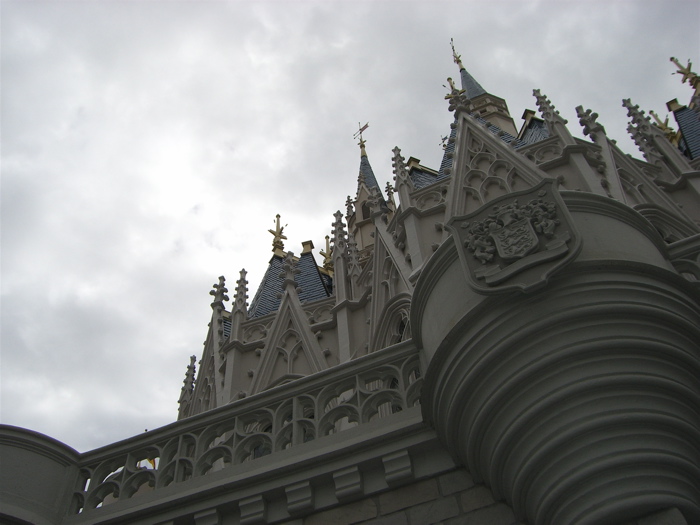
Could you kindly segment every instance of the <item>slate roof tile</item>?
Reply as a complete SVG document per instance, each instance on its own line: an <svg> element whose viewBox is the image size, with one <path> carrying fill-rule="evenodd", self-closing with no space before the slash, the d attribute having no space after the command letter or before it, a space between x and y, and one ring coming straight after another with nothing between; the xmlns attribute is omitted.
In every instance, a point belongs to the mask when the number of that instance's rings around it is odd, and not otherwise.
<svg viewBox="0 0 700 525"><path fill-rule="evenodd" d="M691 160L700 158L700 113L694 109L684 107L675 111L674 114L676 121L682 134L682 139L679 146L683 154L690 158Z"/></svg>
<svg viewBox="0 0 700 525"><path fill-rule="evenodd" d="M279 308L281 300L280 296L283 290L284 259L275 254L270 261L267 269L248 311L249 318L261 317L275 311ZM299 298L302 302L314 301L330 296L331 288L330 278L321 274L311 252L301 254L297 263L297 269L301 271L294 277L300 289Z"/></svg>
<svg viewBox="0 0 700 525"><path fill-rule="evenodd" d="M515 148L516 150L520 148L549 138L549 133L545 123L538 120L533 119L523 136L521 140L502 130L498 127L492 124L488 125L488 130L493 134L497 136L504 142L509 144L516 140ZM411 177L416 189L422 188L448 177L444 171L451 168L453 159L449 156L455 152L455 140L447 143L439 171L437 177L431 174L417 169L411 170ZM456 139L456 127L451 129L450 138ZM486 120L480 117L474 117L480 124L485 124Z"/></svg>

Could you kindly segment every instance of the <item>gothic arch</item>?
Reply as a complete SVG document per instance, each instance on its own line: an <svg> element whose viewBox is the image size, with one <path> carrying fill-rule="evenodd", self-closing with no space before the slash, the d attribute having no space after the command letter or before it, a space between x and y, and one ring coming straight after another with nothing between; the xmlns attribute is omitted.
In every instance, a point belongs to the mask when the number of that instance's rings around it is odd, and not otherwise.
<svg viewBox="0 0 700 525"><path fill-rule="evenodd" d="M410 300L411 296L407 293L401 293L389 301L384 307L380 315L375 334L374 342L370 351L374 351L400 342L411 338L410 323Z"/></svg>
<svg viewBox="0 0 700 525"><path fill-rule="evenodd" d="M649 204L642 204L634 207L636 210L650 222L659 233L666 243L671 243L689 237L697 233L697 229L690 226L689 224L660 206Z"/></svg>

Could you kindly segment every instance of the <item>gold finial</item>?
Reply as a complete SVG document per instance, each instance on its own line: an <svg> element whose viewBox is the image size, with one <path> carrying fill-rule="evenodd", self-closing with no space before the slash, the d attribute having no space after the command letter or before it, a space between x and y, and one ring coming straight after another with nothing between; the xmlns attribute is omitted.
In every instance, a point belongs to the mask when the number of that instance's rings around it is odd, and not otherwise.
<svg viewBox="0 0 700 525"><path fill-rule="evenodd" d="M323 268L327 271L332 271L333 267L332 255L332 251L330 243L330 238L327 234L325 237L325 250L320 250L320 254L324 259L323 264Z"/></svg>
<svg viewBox="0 0 700 525"><path fill-rule="evenodd" d="M699 76L691 70L692 64L688 59L687 66L683 67L680 63L678 59L674 57L670 57L670 60L678 67L678 71L673 74L682 74L682 83L688 82L694 90L694 94L688 107L692 108L695 107L697 98L695 98L700 96L700 76Z"/></svg>
<svg viewBox="0 0 700 525"><path fill-rule="evenodd" d="M275 230L270 229L268 230L273 236L273 251L277 254L283 254L284 247L283 240L287 240L287 237L283 233L284 228L288 225L281 226L280 221L280 214L276 214L276 226Z"/></svg>
<svg viewBox="0 0 700 525"><path fill-rule="evenodd" d="M450 92L445 97L446 101L459 96L465 93L465 89L458 89L455 84L452 78L448 76L447 81L449 85ZM446 88L447 86L442 85Z"/></svg>
<svg viewBox="0 0 700 525"><path fill-rule="evenodd" d="M368 122L363 126L358 121L358 131L352 136L356 139L359 138L358 144L361 150L361 156L366 156L365 145L366 141L362 138L362 133L368 128L369 124Z"/></svg>
<svg viewBox="0 0 700 525"><path fill-rule="evenodd" d="M461 55L457 54L455 49L454 44L453 38L452 37L450 41L453 55L453 59L454 61L458 66L460 70L465 68L464 67L461 61Z"/></svg>
<svg viewBox="0 0 700 525"><path fill-rule="evenodd" d="M691 71L692 63L688 60L687 66L683 67L677 58L671 56L670 61L674 62L678 68L678 71L674 74L679 74L683 75L682 81L684 84L687 80L691 86L695 87L695 85L698 81L699 78L697 74Z"/></svg>
<svg viewBox="0 0 700 525"><path fill-rule="evenodd" d="M663 122L661 120L657 113L653 111L649 111L649 112L656 122L656 126L663 132L665 136L673 145L677 146L679 142L680 138L680 134L675 131L674 129L669 126L669 118L668 114Z"/></svg>

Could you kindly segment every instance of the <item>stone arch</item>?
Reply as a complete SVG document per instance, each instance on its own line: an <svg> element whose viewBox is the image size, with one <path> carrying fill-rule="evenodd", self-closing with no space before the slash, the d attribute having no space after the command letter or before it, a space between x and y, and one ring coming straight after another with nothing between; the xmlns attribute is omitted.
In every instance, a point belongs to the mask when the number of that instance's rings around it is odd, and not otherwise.
<svg viewBox="0 0 700 525"><path fill-rule="evenodd" d="M384 307L380 315L371 351L375 351L382 348L396 344L411 338L410 321L410 305L411 299L410 295L406 293L402 293L391 299Z"/></svg>

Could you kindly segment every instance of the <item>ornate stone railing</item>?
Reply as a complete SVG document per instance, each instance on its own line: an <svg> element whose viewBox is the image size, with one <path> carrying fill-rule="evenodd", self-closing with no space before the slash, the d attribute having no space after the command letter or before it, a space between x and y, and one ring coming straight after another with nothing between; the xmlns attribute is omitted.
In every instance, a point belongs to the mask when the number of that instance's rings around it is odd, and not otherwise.
<svg viewBox="0 0 700 525"><path fill-rule="evenodd" d="M78 485L74 490L70 514L75 515L144 493L227 469L234 469L238 465L349 429L418 405L422 381L418 353L413 344L408 341L319 373L241 400L224 407L186 419L130 439L81 455L78 466L80 471Z"/></svg>

